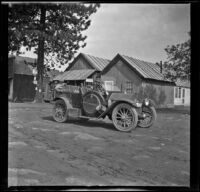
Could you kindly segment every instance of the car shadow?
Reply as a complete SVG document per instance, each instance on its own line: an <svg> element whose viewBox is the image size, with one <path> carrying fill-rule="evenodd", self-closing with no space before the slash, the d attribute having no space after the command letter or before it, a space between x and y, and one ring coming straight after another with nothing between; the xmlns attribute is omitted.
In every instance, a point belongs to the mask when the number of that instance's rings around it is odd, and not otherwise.
<svg viewBox="0 0 200 192"><path fill-rule="evenodd" d="M81 120L69 120L65 123L71 124L78 125L86 127L90 127L103 128L114 131L117 131L112 123L113 122L106 122L102 120L96 120L92 119L92 120L85 121ZM55 123L56 123L52 116L46 116L44 117L40 117L44 120L51 121Z"/></svg>

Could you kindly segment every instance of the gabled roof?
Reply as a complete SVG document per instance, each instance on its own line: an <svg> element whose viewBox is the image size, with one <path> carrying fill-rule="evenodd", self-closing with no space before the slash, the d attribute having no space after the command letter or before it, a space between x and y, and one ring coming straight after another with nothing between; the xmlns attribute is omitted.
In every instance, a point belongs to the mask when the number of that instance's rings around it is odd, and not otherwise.
<svg viewBox="0 0 200 192"><path fill-rule="evenodd" d="M160 72L160 67L156 64L149 62L141 60L131 57L119 54L117 54L115 58L111 61L109 65L106 66L102 72L103 73L104 73L110 68L108 67L112 67L112 66L116 60L118 58L122 60L138 73L142 78L147 79L157 80L161 81L165 81L170 82L170 81L164 79L164 75L161 73Z"/></svg>
<svg viewBox="0 0 200 192"><path fill-rule="evenodd" d="M54 78L53 79L54 81L58 80L56 81L65 81L69 80L67 81L80 80L84 80L94 73L96 71L93 69L83 69L79 70L72 70L66 71L62 74L57 76Z"/></svg>
<svg viewBox="0 0 200 192"><path fill-rule="evenodd" d="M65 69L68 70L69 70L78 59L78 58L82 57L89 63L92 68L98 71L102 71L108 64L110 61L110 60L94 56L88 54L80 53L72 62L69 68Z"/></svg>

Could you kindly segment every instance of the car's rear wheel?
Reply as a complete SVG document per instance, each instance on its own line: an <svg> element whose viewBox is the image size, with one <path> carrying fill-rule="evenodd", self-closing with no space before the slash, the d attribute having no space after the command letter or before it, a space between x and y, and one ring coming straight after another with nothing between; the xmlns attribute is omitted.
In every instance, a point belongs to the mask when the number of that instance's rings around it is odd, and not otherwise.
<svg viewBox="0 0 200 192"><path fill-rule="evenodd" d="M67 107L64 101L60 99L56 101L53 108L53 117L55 121L62 123L66 121L67 119Z"/></svg>
<svg viewBox="0 0 200 192"><path fill-rule="evenodd" d="M120 131L127 132L132 130L136 128L138 120L138 116L137 111L129 104L125 103L121 103L117 105L116 106L112 113L112 117L113 123L116 129Z"/></svg>

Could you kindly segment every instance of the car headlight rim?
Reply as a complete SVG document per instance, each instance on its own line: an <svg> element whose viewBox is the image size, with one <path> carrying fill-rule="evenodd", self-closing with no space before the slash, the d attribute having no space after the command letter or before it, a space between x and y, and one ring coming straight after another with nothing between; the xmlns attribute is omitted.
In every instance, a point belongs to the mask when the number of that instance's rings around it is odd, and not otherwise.
<svg viewBox="0 0 200 192"><path fill-rule="evenodd" d="M137 107L141 107L143 105L141 103L137 102L136 101L136 105Z"/></svg>

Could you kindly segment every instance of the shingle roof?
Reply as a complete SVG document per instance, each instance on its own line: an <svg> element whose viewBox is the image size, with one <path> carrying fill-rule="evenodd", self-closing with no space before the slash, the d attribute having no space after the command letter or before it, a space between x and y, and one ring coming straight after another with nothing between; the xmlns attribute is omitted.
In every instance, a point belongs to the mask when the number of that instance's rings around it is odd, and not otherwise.
<svg viewBox="0 0 200 192"><path fill-rule="evenodd" d="M15 56L15 60L14 71L15 74L32 75L33 75L32 70L32 66L25 64L28 63L30 64L30 63L34 64L36 61L36 59L30 58L29 57Z"/></svg>
<svg viewBox="0 0 200 192"><path fill-rule="evenodd" d="M38 60L33 58L21 56L15 56L15 60L18 62L22 62L26 61L28 63L36 63L37 61Z"/></svg>
<svg viewBox="0 0 200 192"><path fill-rule="evenodd" d="M36 61L37 60L32 58L20 56L10 56L9 54L8 59L10 59L14 58L15 60L15 62L13 62L15 63L9 62L9 65L13 65L14 64L14 71L12 71L16 74L31 75L33 75L32 70L32 66L26 64L26 63L30 64L30 63L34 64Z"/></svg>
<svg viewBox="0 0 200 192"><path fill-rule="evenodd" d="M73 80L84 80L90 76L91 74L95 72L95 70L91 69L87 70L89 69L84 69L80 70L71 70L67 71L60 75L56 76L53 80L61 81L70 80L68 81Z"/></svg>
<svg viewBox="0 0 200 192"><path fill-rule="evenodd" d="M14 68L14 73L16 74L29 75L33 75L31 66L25 64L20 62L21 63L15 63Z"/></svg>
<svg viewBox="0 0 200 192"><path fill-rule="evenodd" d="M110 60L94 56L82 53L80 54L84 56L84 57L94 68L95 69L98 71L102 71L108 64L110 61Z"/></svg>
<svg viewBox="0 0 200 192"><path fill-rule="evenodd" d="M163 74L160 73L160 67L156 64L153 63L140 60L127 56L123 55L119 55L123 58L135 69L145 78L159 80L163 80L167 81L164 78Z"/></svg>

